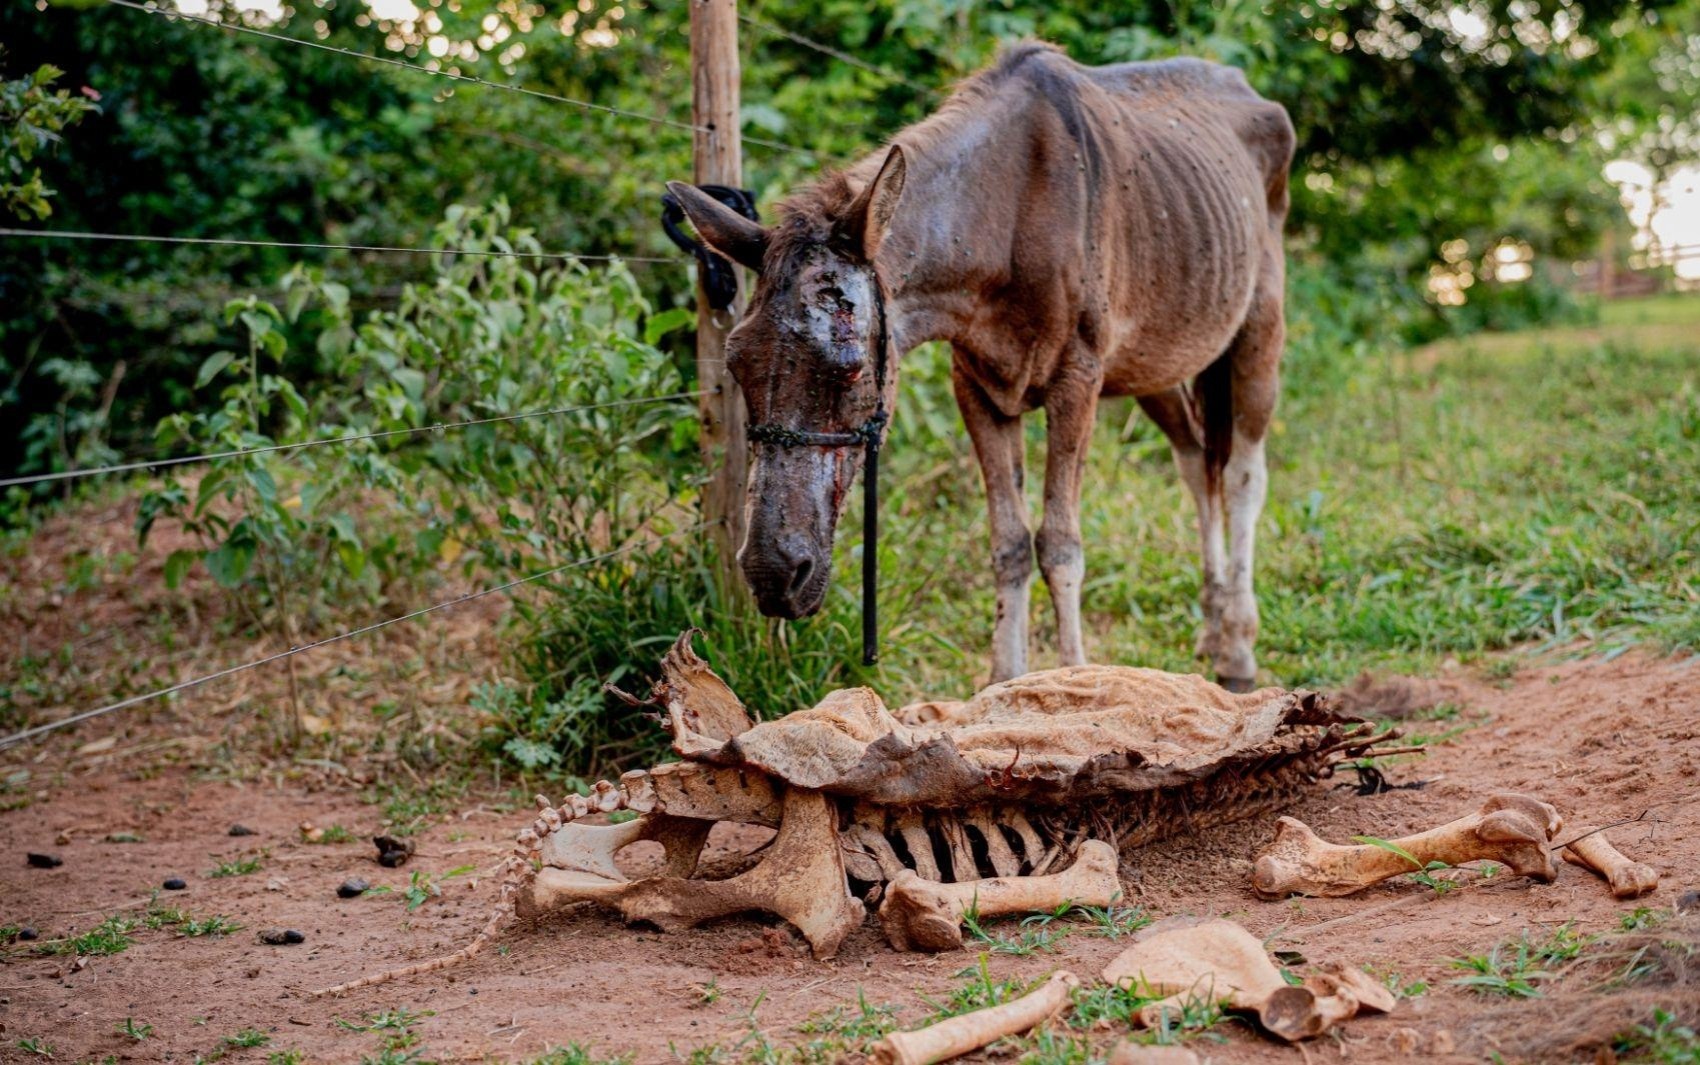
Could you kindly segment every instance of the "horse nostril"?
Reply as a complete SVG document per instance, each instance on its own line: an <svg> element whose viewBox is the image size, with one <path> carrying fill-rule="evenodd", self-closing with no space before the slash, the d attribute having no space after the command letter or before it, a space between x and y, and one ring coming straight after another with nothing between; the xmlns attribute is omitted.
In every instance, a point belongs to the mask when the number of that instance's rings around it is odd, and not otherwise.
<svg viewBox="0 0 1700 1065"><path fill-rule="evenodd" d="M813 561L808 559L804 559L797 563L792 573L788 588L788 596L795 597L806 586L813 569Z"/></svg>

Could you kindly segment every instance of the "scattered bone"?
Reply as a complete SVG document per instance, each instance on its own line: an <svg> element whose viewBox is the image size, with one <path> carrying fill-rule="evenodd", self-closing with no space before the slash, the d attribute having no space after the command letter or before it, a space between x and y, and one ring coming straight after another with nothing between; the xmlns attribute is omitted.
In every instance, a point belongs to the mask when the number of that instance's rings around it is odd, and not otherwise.
<svg viewBox="0 0 1700 1065"><path fill-rule="evenodd" d="M1253 886L1259 895L1273 899L1295 894L1332 897L1350 894L1383 880L1416 871L1436 861L1452 866L1488 859L1508 867L1513 873L1550 883L1556 876L1549 847L1562 822L1554 807L1526 795L1503 793L1490 797L1477 812L1422 833L1389 841L1417 861L1416 867L1401 854L1375 844L1339 845L1322 841L1310 828L1292 817L1280 817L1275 840L1261 851L1253 868Z"/></svg>
<svg viewBox="0 0 1700 1065"><path fill-rule="evenodd" d="M1067 1007L1080 980L1072 973L1058 970L1040 987L1020 998L995 1006L950 1018L924 1029L888 1035L870 1049L870 1060L878 1065L929 1065L970 1053L1003 1038L1025 1032L1043 1023Z"/></svg>
<svg viewBox="0 0 1700 1065"><path fill-rule="evenodd" d="M1632 860L1623 855L1607 838L1603 829L1585 833L1563 848L1563 857L1568 862L1590 870L1606 879L1616 899L1632 899L1656 890L1660 874L1655 868Z"/></svg>
<svg viewBox="0 0 1700 1065"><path fill-rule="evenodd" d="M962 948L961 918L971 910L983 917L1050 911L1069 902L1106 907L1118 896L1117 856L1110 844L1094 840L1082 844L1077 861L1063 872L1047 876L1002 877L949 884L930 882L906 870L889 882L878 915L891 944L898 950L946 950Z"/></svg>
<svg viewBox="0 0 1700 1065"><path fill-rule="evenodd" d="M1166 997L1143 1008L1138 1018L1147 1028L1161 1025L1164 1012L1182 1009L1188 1001L1201 998L1225 1002L1228 1008L1254 1013L1265 1030L1290 1042L1313 1037L1362 1011L1385 1012L1393 1007L1392 995L1365 975L1343 966L1322 966L1300 986L1288 985L1258 939L1234 922L1219 919L1169 918L1138 933L1132 945L1108 964L1103 974L1107 982Z"/></svg>

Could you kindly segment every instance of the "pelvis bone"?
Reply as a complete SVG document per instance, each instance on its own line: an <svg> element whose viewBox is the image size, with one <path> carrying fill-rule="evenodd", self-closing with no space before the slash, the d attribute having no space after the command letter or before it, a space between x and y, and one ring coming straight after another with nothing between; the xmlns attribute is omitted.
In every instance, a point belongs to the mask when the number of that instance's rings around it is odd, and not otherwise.
<svg viewBox="0 0 1700 1065"><path fill-rule="evenodd" d="M759 723L691 647L688 632L667 654L651 702L663 708L678 761L634 772L556 805L541 797L538 817L520 833L504 869L499 900L475 940L451 955L329 989L333 993L445 967L478 953L517 913L540 914L588 901L672 931L742 910L775 913L795 925L820 958L830 957L866 914L857 894L884 891L882 918L894 944L932 949L959 944L958 918L969 905L986 914L1051 908L1065 900L1104 904L1115 894L1117 854L1172 833L1262 814L1296 798L1339 759L1372 753L1378 738L1308 694L1269 689L1237 696L1198 677L1119 667L1083 666L1035 673L985 689L967 702L926 704L891 713L869 688L837 690L813 708ZM714 823L772 827L778 834L742 871L721 880L702 876L697 862ZM660 841L665 855L658 874L627 880L617 858L639 839ZM585 821L622 810L640 815L612 826Z"/></svg>
<svg viewBox="0 0 1700 1065"><path fill-rule="evenodd" d="M1350 894L1380 881L1427 868L1434 861L1450 866L1488 859L1508 867L1514 873L1550 883L1556 876L1549 845L1563 823L1554 807L1526 795L1505 792L1490 797L1477 812L1422 833L1377 844L1338 845L1322 841L1308 826L1288 816L1278 819L1276 838L1260 852L1255 862L1252 882L1257 894L1271 899L1290 895L1337 896Z"/></svg>

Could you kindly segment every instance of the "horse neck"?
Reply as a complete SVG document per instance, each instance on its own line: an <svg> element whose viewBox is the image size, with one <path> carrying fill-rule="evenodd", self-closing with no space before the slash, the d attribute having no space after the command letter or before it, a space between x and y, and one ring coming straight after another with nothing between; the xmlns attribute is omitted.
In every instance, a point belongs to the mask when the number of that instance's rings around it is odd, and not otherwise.
<svg viewBox="0 0 1700 1065"><path fill-rule="evenodd" d="M996 160L1025 157L1026 149L1012 143L1026 134L1019 121L1000 121L998 116L981 112L953 117L958 120L931 129L928 122L898 138L909 158L909 171L900 203L880 247L876 264L888 294L887 315L896 357L930 340L949 340L961 332L978 308L971 294L989 274L1005 270L1012 231L1008 213L1014 206L997 198L1018 187Z"/></svg>

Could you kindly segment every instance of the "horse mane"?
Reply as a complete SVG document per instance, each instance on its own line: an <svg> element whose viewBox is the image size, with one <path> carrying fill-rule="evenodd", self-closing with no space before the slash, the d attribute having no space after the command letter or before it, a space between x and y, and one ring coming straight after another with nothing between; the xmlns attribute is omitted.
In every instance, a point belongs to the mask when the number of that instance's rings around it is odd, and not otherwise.
<svg viewBox="0 0 1700 1065"><path fill-rule="evenodd" d="M851 165L826 172L778 203L779 222L771 229L763 268L787 269L806 250L827 243L833 238L835 225L852 203L859 189L851 184L850 173L873 158L881 158L892 144L901 144L906 150L926 157L930 147L949 136L963 113L978 106L1037 57L1054 57L1074 66L1063 50L1046 42L1030 39L1004 44L992 63L958 82L942 105L926 118L898 132L880 150Z"/></svg>

